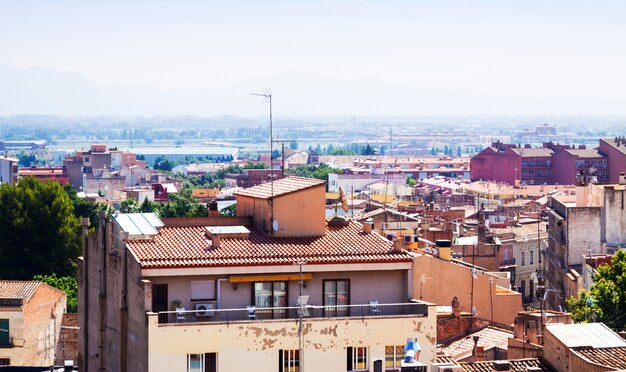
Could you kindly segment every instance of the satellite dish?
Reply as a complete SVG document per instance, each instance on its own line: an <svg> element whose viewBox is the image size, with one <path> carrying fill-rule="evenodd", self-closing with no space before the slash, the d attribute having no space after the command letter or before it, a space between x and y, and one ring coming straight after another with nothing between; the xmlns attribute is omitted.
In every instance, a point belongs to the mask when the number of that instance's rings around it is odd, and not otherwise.
<svg viewBox="0 0 626 372"><path fill-rule="evenodd" d="M478 315L478 311L476 307L474 306L473 306L471 311L471 315L473 316L477 316Z"/></svg>
<svg viewBox="0 0 626 372"><path fill-rule="evenodd" d="M275 218L272 222L272 228L274 232L275 230L275 232L279 230L279 224L277 220Z"/></svg>
<svg viewBox="0 0 626 372"><path fill-rule="evenodd" d="M343 188L343 187L340 186L339 189L339 196L341 204L342 210L343 208L344 212L348 212L349 210L346 194Z"/></svg>

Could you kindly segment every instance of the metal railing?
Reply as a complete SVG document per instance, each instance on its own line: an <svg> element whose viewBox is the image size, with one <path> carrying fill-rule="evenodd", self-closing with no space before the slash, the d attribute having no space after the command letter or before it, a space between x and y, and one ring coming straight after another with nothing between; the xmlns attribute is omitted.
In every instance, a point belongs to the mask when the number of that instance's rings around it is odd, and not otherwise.
<svg viewBox="0 0 626 372"><path fill-rule="evenodd" d="M425 317L428 313L428 306L423 303L394 303L392 304L373 304L337 306L321 306L307 305L303 307L247 308L223 309L166 311L157 313L159 324L180 323L235 322L246 321L250 322L282 320L296 320L300 318L311 319L346 318L385 317Z"/></svg>

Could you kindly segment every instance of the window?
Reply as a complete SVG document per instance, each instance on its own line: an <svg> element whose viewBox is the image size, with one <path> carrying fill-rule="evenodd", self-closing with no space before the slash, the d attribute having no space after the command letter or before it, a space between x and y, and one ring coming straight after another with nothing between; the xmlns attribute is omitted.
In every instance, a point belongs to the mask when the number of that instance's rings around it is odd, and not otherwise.
<svg viewBox="0 0 626 372"><path fill-rule="evenodd" d="M187 372L217 372L217 353L207 353L203 354L188 354L187 359Z"/></svg>
<svg viewBox="0 0 626 372"><path fill-rule="evenodd" d="M10 358L0 358L0 366L10 366Z"/></svg>
<svg viewBox="0 0 626 372"><path fill-rule="evenodd" d="M253 305L258 308L264 308L285 307L288 305L287 300L287 282L282 281L278 282L254 282ZM278 309L270 312L260 311L257 309L256 314L261 317L271 315L275 317L285 317L285 309Z"/></svg>
<svg viewBox="0 0 626 372"><path fill-rule="evenodd" d="M323 284L324 290L324 306L332 306L331 308L325 309L325 314L328 316L345 316L349 314L349 309L341 306L350 304L349 287L349 280L324 280Z"/></svg>
<svg viewBox="0 0 626 372"><path fill-rule="evenodd" d="M530 252L529 261L529 265L533 265L534 263L534 252L532 249Z"/></svg>
<svg viewBox="0 0 626 372"><path fill-rule="evenodd" d="M398 368L398 370L401 366L401 362L404 356L404 346L400 345L394 346L385 346L385 369Z"/></svg>
<svg viewBox="0 0 626 372"><path fill-rule="evenodd" d="M279 350L279 372L299 372L299 350Z"/></svg>
<svg viewBox="0 0 626 372"><path fill-rule="evenodd" d="M525 266L525 252L521 252L521 266Z"/></svg>
<svg viewBox="0 0 626 372"><path fill-rule="evenodd" d="M215 280L191 280L190 283L191 296L191 300L216 300Z"/></svg>
<svg viewBox="0 0 626 372"><path fill-rule="evenodd" d="M347 371L360 371L369 369L368 360L368 356L367 347L347 347Z"/></svg>
<svg viewBox="0 0 626 372"><path fill-rule="evenodd" d="M543 253L541 249L538 254L538 263L541 264L542 262L542 257Z"/></svg>
<svg viewBox="0 0 626 372"><path fill-rule="evenodd" d="M9 319L0 319L0 347L6 347L10 346L9 322Z"/></svg>

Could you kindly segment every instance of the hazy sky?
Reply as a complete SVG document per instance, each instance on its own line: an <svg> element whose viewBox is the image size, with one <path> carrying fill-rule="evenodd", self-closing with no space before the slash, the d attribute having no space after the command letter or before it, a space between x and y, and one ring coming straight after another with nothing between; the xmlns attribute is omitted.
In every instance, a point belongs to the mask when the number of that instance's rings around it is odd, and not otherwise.
<svg viewBox="0 0 626 372"><path fill-rule="evenodd" d="M241 81L288 72L310 72L348 80L370 78L444 89L541 96L578 94L626 100L626 1L506 1L428 1L413 0L349 1L129 1L0 0L0 62L16 68L41 67L78 72L103 85L141 85L165 89L225 87Z"/></svg>

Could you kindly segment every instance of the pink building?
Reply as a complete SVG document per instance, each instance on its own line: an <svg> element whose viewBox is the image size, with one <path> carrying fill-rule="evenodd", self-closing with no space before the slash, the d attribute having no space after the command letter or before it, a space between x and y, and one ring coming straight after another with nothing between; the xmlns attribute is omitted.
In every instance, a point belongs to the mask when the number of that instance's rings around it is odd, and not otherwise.
<svg viewBox="0 0 626 372"><path fill-rule="evenodd" d="M553 150L548 148L531 148L529 144L522 148L513 145L496 142L492 146L482 151L470 160L471 180L487 180L499 182L503 182L514 185L517 180L527 184L538 184L551 183L552 177L552 160Z"/></svg>
<svg viewBox="0 0 626 372"><path fill-rule="evenodd" d="M571 185L577 183L577 176L582 174L586 176L585 182L590 182L593 175L599 184L618 183L620 172L626 172L626 138L616 138L599 139L599 147L590 149L583 145L576 146L572 145L557 144L550 142L546 143L540 148L532 148L529 144L521 147L514 144L492 143L491 147L485 149L470 160L471 179L504 182L511 185L515 185L516 181L530 185L554 184Z"/></svg>
<svg viewBox="0 0 626 372"><path fill-rule="evenodd" d="M619 183L619 178L620 172L626 172L626 139L617 137L615 138L608 138L600 139L598 150L607 155L607 165L608 183Z"/></svg>

